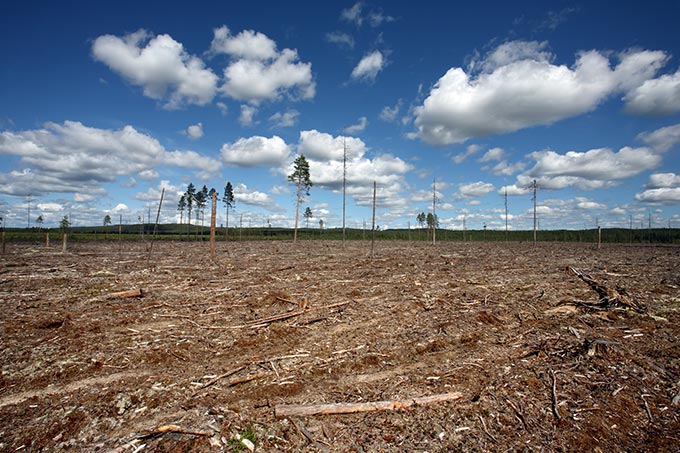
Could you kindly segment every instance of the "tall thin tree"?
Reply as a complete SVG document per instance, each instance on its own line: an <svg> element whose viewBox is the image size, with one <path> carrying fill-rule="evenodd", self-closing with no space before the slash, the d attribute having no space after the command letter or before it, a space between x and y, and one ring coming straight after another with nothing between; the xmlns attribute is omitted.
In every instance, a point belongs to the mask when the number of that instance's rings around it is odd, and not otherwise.
<svg viewBox="0 0 680 453"><path fill-rule="evenodd" d="M531 187L533 190L533 241L535 246L537 239L537 181L533 180Z"/></svg>
<svg viewBox="0 0 680 453"><path fill-rule="evenodd" d="M185 211L187 205L186 198L185 194L182 194L178 202L177 209L180 214L179 229L180 234L179 235L180 242L182 239L182 231L183 217L184 209Z"/></svg>
<svg viewBox="0 0 680 453"><path fill-rule="evenodd" d="M309 191L313 184L310 178L309 164L304 155L300 154L294 161L294 170L288 177L288 181L296 184L297 188L296 215L295 216L294 243L297 241L297 237L299 218L299 209L304 195L309 195Z"/></svg>
<svg viewBox="0 0 680 453"><path fill-rule="evenodd" d="M347 150L345 138L343 138L343 195L342 218L342 232L343 248L345 244L346 230L346 225L345 221L346 217L346 174L347 154Z"/></svg>
<svg viewBox="0 0 680 453"><path fill-rule="evenodd" d="M229 210L235 208L235 201L233 189L231 182L227 182L224 189L224 194L222 200L226 209L226 217L225 238L225 242L228 241L229 217Z"/></svg>
<svg viewBox="0 0 680 453"><path fill-rule="evenodd" d="M192 209L195 202L196 192L195 186L190 182L184 196L186 200L187 210L188 210L187 221L187 240L190 240L190 235L191 215Z"/></svg>
<svg viewBox="0 0 680 453"><path fill-rule="evenodd" d="M432 241L433 245L436 244L436 231L437 227L436 218L436 181L437 180L433 179L433 199L432 212L433 216L432 237Z"/></svg>

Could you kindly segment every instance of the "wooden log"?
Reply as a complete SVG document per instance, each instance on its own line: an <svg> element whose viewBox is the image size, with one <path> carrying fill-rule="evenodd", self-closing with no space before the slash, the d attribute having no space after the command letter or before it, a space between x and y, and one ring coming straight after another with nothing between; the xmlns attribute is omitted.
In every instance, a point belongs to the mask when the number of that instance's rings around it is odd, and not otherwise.
<svg viewBox="0 0 680 453"><path fill-rule="evenodd" d="M161 426L150 432L141 436L137 437L137 439L148 439L162 435L162 434L171 433L185 434L199 436L212 436L216 433L213 431L206 431L187 429L177 425L170 424Z"/></svg>
<svg viewBox="0 0 680 453"><path fill-rule="evenodd" d="M343 403L308 405L277 405L275 408L275 417L323 415L338 414L345 414L361 412L383 411L408 408L415 405L423 405L441 402L458 400L464 396L458 392L450 392L452 393L439 394L400 401L382 401L362 403Z"/></svg>
<svg viewBox="0 0 680 453"><path fill-rule="evenodd" d="M143 297L144 293L142 289L140 288L141 289L130 290L118 292L111 293L110 292L109 297L120 297L124 298L139 297Z"/></svg>

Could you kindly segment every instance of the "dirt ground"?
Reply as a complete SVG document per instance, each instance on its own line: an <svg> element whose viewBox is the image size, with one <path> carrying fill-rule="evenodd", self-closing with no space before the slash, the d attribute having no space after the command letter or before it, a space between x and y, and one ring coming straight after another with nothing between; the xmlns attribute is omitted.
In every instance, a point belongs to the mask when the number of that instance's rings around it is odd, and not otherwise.
<svg viewBox="0 0 680 453"><path fill-rule="evenodd" d="M680 247L608 245L597 251L590 244L440 243L379 242L371 260L369 243L309 242L250 242L218 244L217 259L210 260L208 243L155 243L149 263L144 243L74 243L65 255L60 248L10 244L0 260L1 375L0 380L0 451L78 450L97 451L247 451L249 437L258 451L419 452L458 451L680 451ZM276 406L401 401L456 392L462 395L458 400L416 405L404 409L344 414L276 417ZM644 308L638 311L614 303L600 311L578 302L598 303L600 296L568 267L584 272L605 288L616 289ZM120 297L110 293L141 288L144 297Z"/></svg>

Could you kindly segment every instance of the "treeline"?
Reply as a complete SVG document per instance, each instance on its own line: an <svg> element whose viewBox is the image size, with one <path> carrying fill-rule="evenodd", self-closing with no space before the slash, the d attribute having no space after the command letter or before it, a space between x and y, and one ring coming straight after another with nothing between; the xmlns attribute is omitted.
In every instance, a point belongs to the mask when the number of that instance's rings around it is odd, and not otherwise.
<svg viewBox="0 0 680 453"><path fill-rule="evenodd" d="M149 240L155 225L147 223L134 224L97 226L70 227L68 231L70 239L76 241L126 241ZM680 229L676 228L628 229L620 228L602 229L601 236L602 243L666 244L680 244ZM454 242L501 242L505 241L520 242L533 242L533 231L529 230L507 232L498 230L459 230L437 229L437 241ZM276 240L293 240L295 228L263 227L249 227L231 226L228 230L224 227L217 227L217 241ZM542 230L537 233L537 242L571 242L598 243L598 229L586 230ZM376 232L375 240L392 240L422 242L431 241L431 229L390 229ZM7 228L6 233L8 241L28 241L37 242L44 241L45 233L50 233L55 240L64 230L57 228L47 229ZM298 228L298 240L342 240L342 228L320 228ZM157 228L156 240L187 240L187 224L176 224L159 224ZM346 228L346 240L371 240L370 229ZM191 224L191 241L209 241L209 227Z"/></svg>

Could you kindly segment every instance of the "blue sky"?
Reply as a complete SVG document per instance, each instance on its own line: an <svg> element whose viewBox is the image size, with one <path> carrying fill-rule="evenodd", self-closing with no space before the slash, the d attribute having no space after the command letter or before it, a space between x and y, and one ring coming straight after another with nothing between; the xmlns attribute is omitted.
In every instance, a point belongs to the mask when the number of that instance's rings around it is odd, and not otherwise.
<svg viewBox="0 0 680 453"><path fill-rule="evenodd" d="M197 2L5 2L0 8L0 212L7 226L24 226L41 215L49 227L69 213L75 225L101 224L106 214L131 224L157 204L162 187L166 190L163 221L178 221L177 201L189 182L223 192L227 180L235 186L236 217L253 226L291 226L294 220L295 193L285 179L298 152L307 155L314 185L304 204L330 228L342 225L342 149L347 146L347 226L370 225L372 180L378 184L378 225L395 228L415 227L417 213L430 211L435 180L440 226L454 229L473 228L505 229L504 193L508 194L508 222L511 229L532 228L531 181L537 180L539 225L541 229L609 227L647 226L650 213L656 227L680 225L680 42L676 26L680 11L679 2L404 2ZM220 202L218 224L224 223L224 209Z"/></svg>

